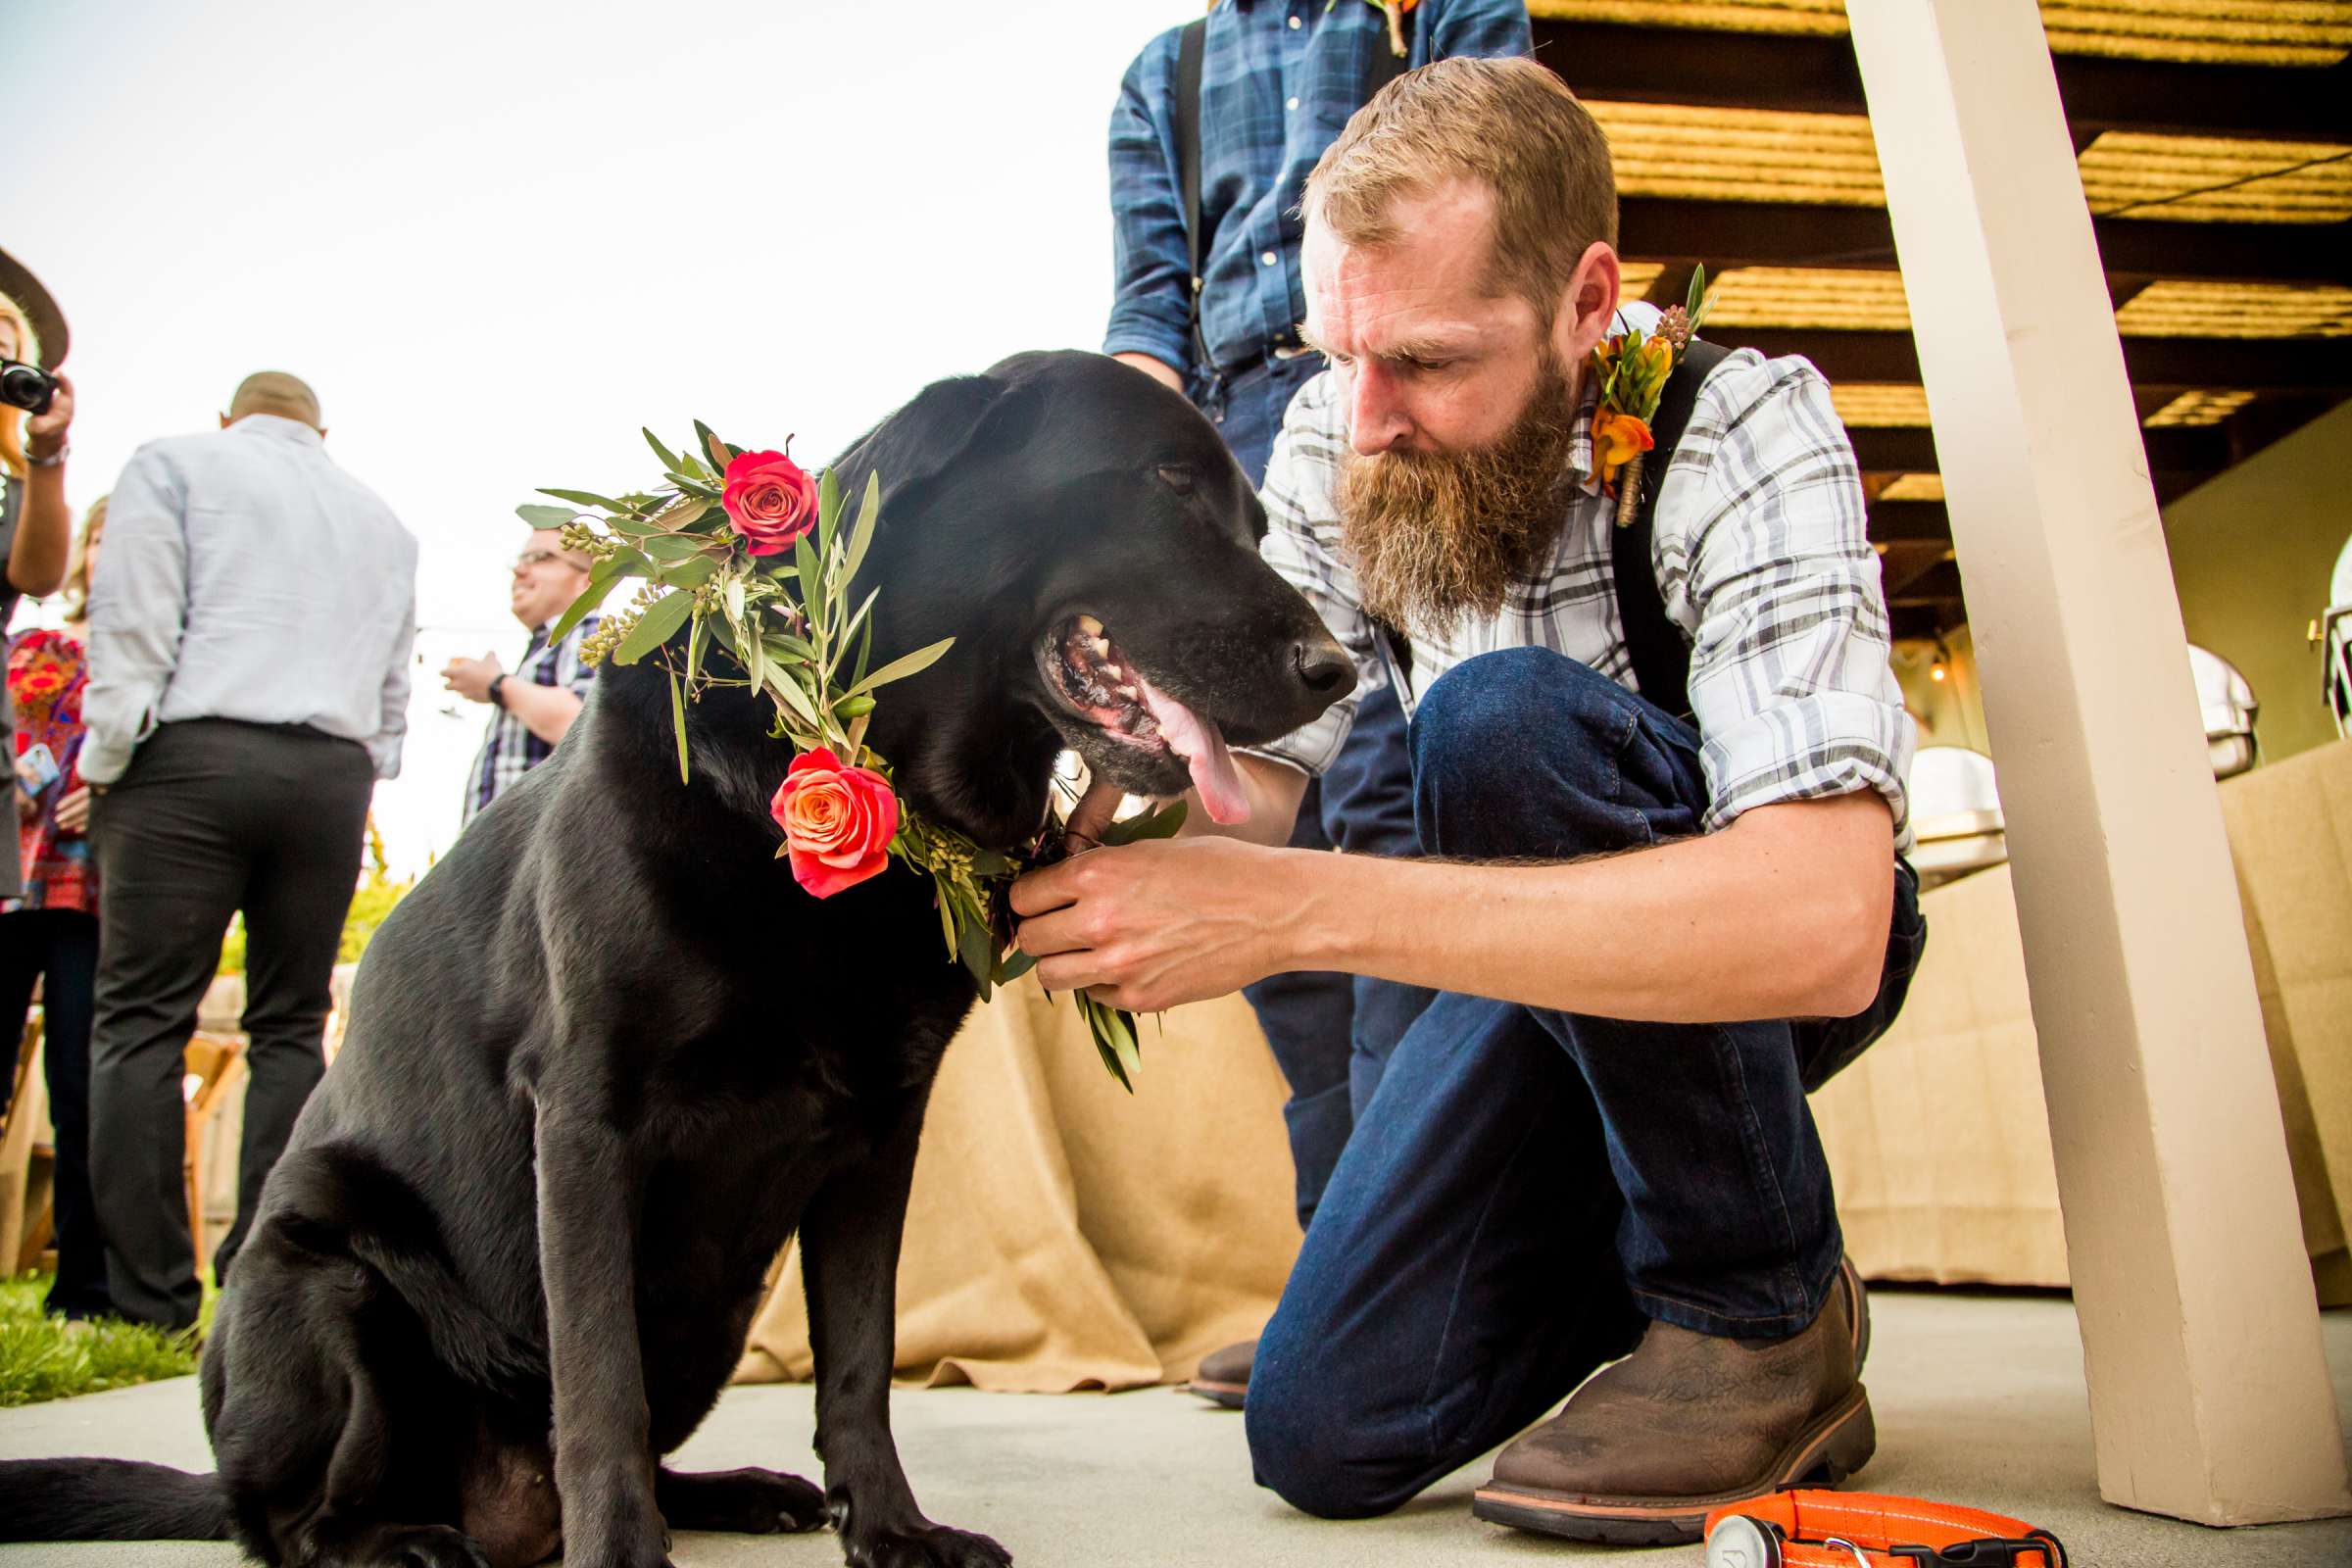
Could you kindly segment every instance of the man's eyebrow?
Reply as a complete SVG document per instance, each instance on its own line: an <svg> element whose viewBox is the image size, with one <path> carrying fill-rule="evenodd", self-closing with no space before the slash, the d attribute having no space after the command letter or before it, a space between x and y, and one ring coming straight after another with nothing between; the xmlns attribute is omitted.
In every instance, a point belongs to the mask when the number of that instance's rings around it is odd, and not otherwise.
<svg viewBox="0 0 2352 1568"><path fill-rule="evenodd" d="M1467 351L1467 344L1442 337L1421 336L1403 339L1367 357L1390 363L1406 363L1456 358ZM1342 357L1301 322L1298 330L1301 344L1336 359Z"/></svg>

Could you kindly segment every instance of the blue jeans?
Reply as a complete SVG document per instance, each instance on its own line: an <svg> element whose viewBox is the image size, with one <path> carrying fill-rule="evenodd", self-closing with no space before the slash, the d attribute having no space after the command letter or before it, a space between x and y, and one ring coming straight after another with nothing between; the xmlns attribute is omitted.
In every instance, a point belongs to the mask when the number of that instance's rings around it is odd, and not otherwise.
<svg viewBox="0 0 2352 1568"><path fill-rule="evenodd" d="M1804 1096L1892 1021L1925 940L1913 880L1899 864L1886 971L1874 1005L1856 1018L1686 1025L1619 1021L1443 993L1383 1060L1252 1364L1246 1420L1257 1479L1304 1511L1343 1518L1383 1513L1544 1414L1598 1364L1631 1348L1651 1317L1714 1336L1786 1337L1809 1325L1831 1288L1842 1247L1828 1170ZM1473 658L1428 687L1409 732L1419 847L1435 856L1563 858L1634 849L1697 833L1706 796L1693 730L1586 666L1547 651L1519 649Z"/></svg>
<svg viewBox="0 0 2352 1568"><path fill-rule="evenodd" d="M1302 1229L1308 1224L1378 1069L1435 992L1332 972L1277 974L1245 989L1292 1094L1284 1111L1294 1159L1297 1209ZM1291 846L1392 857L1415 854L1411 785L1403 715L1393 692L1385 687L1364 699L1344 751L1324 778L1308 785ZM1224 438L1252 484L1259 485L1290 398L1324 366L1320 355L1304 354L1286 360L1268 359L1235 376L1194 381L1191 394Z"/></svg>

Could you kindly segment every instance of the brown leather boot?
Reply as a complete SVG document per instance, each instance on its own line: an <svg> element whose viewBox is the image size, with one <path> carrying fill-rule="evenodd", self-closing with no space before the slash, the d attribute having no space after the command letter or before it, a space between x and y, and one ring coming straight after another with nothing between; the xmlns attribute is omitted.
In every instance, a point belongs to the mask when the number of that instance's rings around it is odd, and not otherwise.
<svg viewBox="0 0 2352 1568"><path fill-rule="evenodd" d="M1226 1407L1239 1409L1244 1407L1249 1380L1257 1343L1254 1339L1221 1348L1203 1357L1197 1369L1195 1377L1185 1386L1186 1390Z"/></svg>
<svg viewBox="0 0 2352 1568"><path fill-rule="evenodd" d="M1710 1507L1813 1479L1838 1484L1868 1461L1875 1448L1875 1427L1857 1365L1867 1335L1867 1309L1858 1279L1847 1266L1813 1324L1792 1338L1771 1341L1717 1338L1653 1321L1634 1354L1596 1374L1573 1395L1559 1416L1517 1439L1498 1455L1493 1480L1474 1494L1473 1516L1493 1522L1574 1539L1635 1544L1696 1542Z"/></svg>

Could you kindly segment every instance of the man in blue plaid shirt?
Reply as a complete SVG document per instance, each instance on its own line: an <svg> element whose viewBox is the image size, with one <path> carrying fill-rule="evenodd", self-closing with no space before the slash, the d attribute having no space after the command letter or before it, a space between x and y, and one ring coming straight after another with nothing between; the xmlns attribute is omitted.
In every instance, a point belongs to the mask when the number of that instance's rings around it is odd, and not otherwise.
<svg viewBox="0 0 2352 1568"><path fill-rule="evenodd" d="M452 660L443 672L446 690L495 710L468 776L462 827L551 754L582 710L596 670L580 659L580 644L595 633L601 616L591 612L562 639L551 644L547 632L586 587L590 564L578 552L566 550L556 530L534 530L512 567L511 611L533 634L515 672L506 672L494 654Z"/></svg>
<svg viewBox="0 0 2352 1568"><path fill-rule="evenodd" d="M1524 0L1424 0L1408 14L1406 57L1395 57L1387 10L1366 0L1217 0L1205 18L1198 115L1201 277L1197 337L1175 108L1181 27L1161 34L1144 49L1124 77L1108 132L1117 285L1103 351L1186 393L1217 426L1253 485L1262 482L1271 445L1294 394L1323 368L1322 356L1303 346L1299 200L1307 174L1332 139L1379 85L1407 68L1446 57L1527 55L1532 36ZM1274 975L1246 989L1293 1094L1287 1111L1301 1227L1308 1223L1352 1126L1349 1074L1356 1055L1383 1056L1432 996L1427 990L1329 972ZM1412 854L1413 829L1402 711L1385 689L1363 700L1343 753L1301 803L1295 846L1381 855ZM1218 1402L1241 1402L1253 1348L1246 1343L1206 1356L1192 1387Z"/></svg>
<svg viewBox="0 0 2352 1568"><path fill-rule="evenodd" d="M1248 795L1249 820L1224 826L1196 811L1176 839L1100 850L1022 876L1010 896L1039 983L1143 1012L1222 994L1269 975L1317 966L1440 991L1384 1057L1359 1057L1353 1127L1250 1370L1245 1420L1256 1479L1304 1511L1343 1518L1384 1513L1506 1439L1472 1511L1517 1528L1604 1542L1695 1541L1712 1505L1859 1469L1877 1443L1866 1388L1867 1298L1843 1251L1831 1174L1805 1097L1886 1028L1924 947L1905 805L1913 733L1888 662L1889 628L1855 459L1821 373L1802 359L1697 348L1668 385L1688 418L1649 455L1657 486L1627 533L1595 449L1594 349L1658 312L1621 301L1615 186L1604 134L1554 74L1528 60L1448 59L1406 74L1356 113L1308 178L1305 333L1331 364L1292 400L1264 480L1266 563L1309 599L1358 666L1359 690L1392 688L1408 713L1417 858L1298 853L1283 846L1308 781L1334 766L1362 704L1350 697L1291 736L1238 753L1221 789ZM1375 614L1409 638L1409 662L1375 637Z"/></svg>

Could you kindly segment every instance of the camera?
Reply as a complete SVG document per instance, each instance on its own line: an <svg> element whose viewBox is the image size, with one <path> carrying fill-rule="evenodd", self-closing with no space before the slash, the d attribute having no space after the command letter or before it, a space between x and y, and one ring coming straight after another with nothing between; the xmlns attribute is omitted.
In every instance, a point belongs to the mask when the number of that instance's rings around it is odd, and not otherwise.
<svg viewBox="0 0 2352 1568"><path fill-rule="evenodd" d="M0 359L0 403L18 407L36 416L49 409L58 384L56 378L36 366L12 360Z"/></svg>

